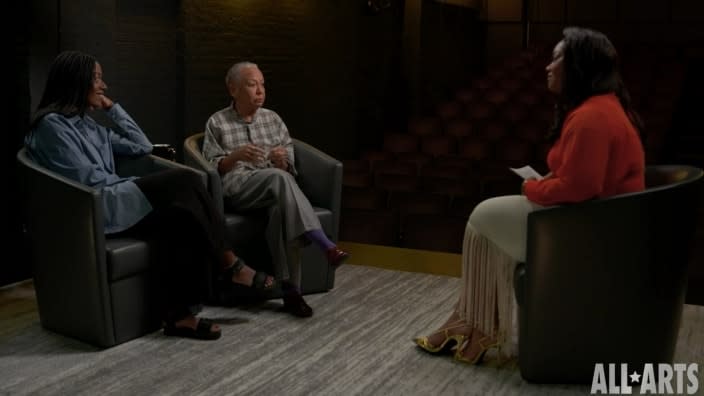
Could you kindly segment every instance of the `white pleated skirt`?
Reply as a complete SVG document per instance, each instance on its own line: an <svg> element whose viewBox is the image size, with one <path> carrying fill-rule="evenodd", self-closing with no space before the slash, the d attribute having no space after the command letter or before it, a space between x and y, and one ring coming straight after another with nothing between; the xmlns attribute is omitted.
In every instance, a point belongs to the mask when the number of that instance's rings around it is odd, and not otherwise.
<svg viewBox="0 0 704 396"><path fill-rule="evenodd" d="M465 231L462 255L462 276L463 282L458 309L460 316L468 323L481 330L484 334L496 336L501 346L502 354L509 357L517 355L518 339L518 314L513 285L513 277L516 264L525 261L527 219L528 213L543 207L528 201L524 195L513 195L492 198L481 202L473 211L468 220Z"/></svg>

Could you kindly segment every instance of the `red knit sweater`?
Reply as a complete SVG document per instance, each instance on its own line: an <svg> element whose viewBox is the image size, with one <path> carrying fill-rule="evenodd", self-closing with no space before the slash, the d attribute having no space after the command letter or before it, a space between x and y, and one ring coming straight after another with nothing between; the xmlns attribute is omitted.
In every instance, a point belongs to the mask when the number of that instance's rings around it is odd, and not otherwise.
<svg viewBox="0 0 704 396"><path fill-rule="evenodd" d="M560 137L555 143L548 154L547 163L552 175L540 181L532 180L525 182L524 193L529 200L541 205L551 205L577 202L631 192L644 190L644 151L636 130L625 113L617 97L613 94L605 94L590 97L566 116Z"/></svg>

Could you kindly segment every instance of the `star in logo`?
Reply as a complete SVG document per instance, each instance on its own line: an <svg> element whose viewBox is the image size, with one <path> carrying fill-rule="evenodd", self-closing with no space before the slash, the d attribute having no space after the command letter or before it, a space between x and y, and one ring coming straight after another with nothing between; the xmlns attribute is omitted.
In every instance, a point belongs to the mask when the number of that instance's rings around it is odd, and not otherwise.
<svg viewBox="0 0 704 396"><path fill-rule="evenodd" d="M640 381L640 377L641 377L634 369L634 372L630 375L629 376L632 382L636 383Z"/></svg>

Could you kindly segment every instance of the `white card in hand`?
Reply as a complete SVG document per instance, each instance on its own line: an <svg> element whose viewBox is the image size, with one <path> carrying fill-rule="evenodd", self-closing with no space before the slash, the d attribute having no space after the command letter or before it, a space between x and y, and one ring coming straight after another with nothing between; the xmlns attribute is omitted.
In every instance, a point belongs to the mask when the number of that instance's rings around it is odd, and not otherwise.
<svg viewBox="0 0 704 396"><path fill-rule="evenodd" d="M512 171L523 178L524 180L526 179L533 178L537 180L542 180L543 176L541 175L530 166L528 165L527 165L520 168L508 168Z"/></svg>

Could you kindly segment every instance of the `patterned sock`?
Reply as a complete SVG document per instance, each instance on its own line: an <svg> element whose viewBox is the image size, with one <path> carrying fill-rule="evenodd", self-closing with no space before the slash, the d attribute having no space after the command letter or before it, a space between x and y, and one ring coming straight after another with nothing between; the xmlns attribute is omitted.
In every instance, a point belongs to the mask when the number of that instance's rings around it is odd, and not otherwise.
<svg viewBox="0 0 704 396"><path fill-rule="evenodd" d="M335 244L328 239L324 232L320 229L317 229L305 232L304 235L310 240L315 243L321 250L326 251L336 246Z"/></svg>

